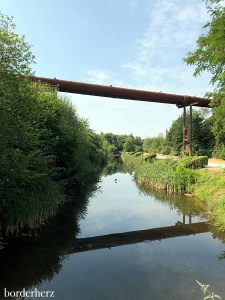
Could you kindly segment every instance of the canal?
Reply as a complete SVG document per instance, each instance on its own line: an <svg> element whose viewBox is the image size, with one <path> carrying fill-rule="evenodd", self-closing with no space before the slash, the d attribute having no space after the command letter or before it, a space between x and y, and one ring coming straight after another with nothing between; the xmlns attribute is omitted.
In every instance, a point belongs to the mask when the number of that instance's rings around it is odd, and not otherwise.
<svg viewBox="0 0 225 300"><path fill-rule="evenodd" d="M48 225L43 227L35 238L27 236L9 241L7 246L1 251L0 260L0 283L1 293L5 287L10 291L32 290L36 288L41 291L54 291L54 299L65 300L75 299L80 300L119 300L184 299L203 299L203 294L195 280L210 284L210 289L223 297L225 293L225 246L220 236L210 232L210 226L206 223L207 219L196 205L196 199L187 196L169 195L144 189L137 186L132 175L119 165L119 169L114 166L105 171L98 184L90 187L80 196L81 204L77 205L67 204ZM203 224L203 230L189 231L189 224ZM91 240L87 237L97 237ZM130 239L129 232L133 232ZM157 228L156 232L150 231ZM116 233L122 233L112 237Z"/></svg>

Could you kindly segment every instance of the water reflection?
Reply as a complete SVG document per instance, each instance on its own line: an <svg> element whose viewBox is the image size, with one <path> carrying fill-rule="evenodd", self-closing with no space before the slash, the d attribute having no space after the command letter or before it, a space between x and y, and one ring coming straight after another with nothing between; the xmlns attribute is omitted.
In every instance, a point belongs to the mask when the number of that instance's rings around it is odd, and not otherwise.
<svg viewBox="0 0 225 300"><path fill-rule="evenodd" d="M116 173L127 173L127 171L120 157L116 157L108 160L107 164L103 170L102 175L105 176L110 176Z"/></svg>
<svg viewBox="0 0 225 300"><path fill-rule="evenodd" d="M121 246L139 243L147 241L151 241L160 240L191 235L209 232L209 227L207 222L201 222L190 224L183 224L178 222L173 226L171 226L156 228L145 230L132 231L99 236L85 238L75 239L74 246L70 249L70 253L75 253L94 250Z"/></svg>
<svg viewBox="0 0 225 300"><path fill-rule="evenodd" d="M147 196L154 197L158 201L169 206L172 210L176 210L178 214L182 216L182 223L185 224L191 224L193 217L199 217L203 220L207 220L207 215L204 209L204 202L199 200L197 197L189 195L174 194L169 193L166 191L155 190L150 187L138 184L134 179L136 185L141 193ZM213 238L217 238L223 243L225 243L225 231L218 230L213 224L208 223L209 230L212 234ZM181 223L179 220L178 223Z"/></svg>
<svg viewBox="0 0 225 300"><path fill-rule="evenodd" d="M81 219L85 218L87 211L87 205L93 195L98 188L97 183L93 183L85 187L87 189L80 191L78 196L80 201L74 201L74 203L67 203L62 210L61 209L48 225L38 230L36 237L21 236L15 240L15 238L8 238L8 246L1 250L0 255L0 297L2 295L4 287L11 291L20 290L24 288L28 289L38 285L45 280L51 280L55 275L59 273L61 269L69 251L73 246L74 238L80 231L79 223Z"/></svg>
<svg viewBox="0 0 225 300"><path fill-rule="evenodd" d="M189 222L190 222L192 217L195 216L201 216L206 217L204 213L202 202L197 199L196 197L190 196L186 196L181 194L177 194L169 193L165 191L158 191L142 185L140 185L136 183L136 184L141 192L145 195L147 195L151 196L155 198L162 203L166 204L167 205L172 209L176 209L178 213L182 214L183 216L183 223L186 223L186 219L189 218Z"/></svg>
<svg viewBox="0 0 225 300"><path fill-rule="evenodd" d="M10 290L32 289L37 286L44 290L56 290L56 299L80 299L84 300L103 299L136 299L187 299L200 299L201 293L194 289L196 279L217 285L218 291L225 291L221 278L225 277L225 272L223 268L224 247L217 239L213 239L210 233L208 224L196 199L189 197L158 192L135 185L134 181L123 167L120 160L110 162L103 172L101 192L96 192L97 184L87 186L79 197L81 201L79 206L67 204L63 210L59 212L49 225L43 227L36 238L25 237L16 241L9 241L9 246L3 250L0 256L0 292L5 287ZM215 232L214 237L219 235ZM219 237L223 239L222 233Z"/></svg>

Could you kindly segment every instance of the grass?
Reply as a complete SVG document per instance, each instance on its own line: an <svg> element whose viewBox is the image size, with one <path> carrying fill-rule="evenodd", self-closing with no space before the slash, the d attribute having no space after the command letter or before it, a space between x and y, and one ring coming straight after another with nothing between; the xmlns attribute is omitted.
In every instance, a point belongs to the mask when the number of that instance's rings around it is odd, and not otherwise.
<svg viewBox="0 0 225 300"><path fill-rule="evenodd" d="M205 169L201 169L196 171L198 179L196 183L192 188L192 193L198 197L202 201L203 201L213 222L213 224L221 230L225 230L225 172L221 170L220 172L211 173L210 170Z"/></svg>

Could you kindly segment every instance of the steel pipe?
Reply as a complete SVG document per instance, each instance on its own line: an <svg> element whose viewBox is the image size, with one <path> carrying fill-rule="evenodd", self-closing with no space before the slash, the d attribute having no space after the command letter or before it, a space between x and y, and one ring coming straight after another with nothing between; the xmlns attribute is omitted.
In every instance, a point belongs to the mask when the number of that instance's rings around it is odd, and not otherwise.
<svg viewBox="0 0 225 300"><path fill-rule="evenodd" d="M70 81L49 78L39 77L32 77L32 81L40 82L49 84L57 87L58 91L63 92L103 97L117 98L121 99L134 100L148 102L171 104L177 105L178 107L182 107L190 105L194 106L203 107L209 107L210 100L206 98L197 97L193 96L182 95L170 94L158 92L154 92L142 90L123 88L110 86L100 85Z"/></svg>

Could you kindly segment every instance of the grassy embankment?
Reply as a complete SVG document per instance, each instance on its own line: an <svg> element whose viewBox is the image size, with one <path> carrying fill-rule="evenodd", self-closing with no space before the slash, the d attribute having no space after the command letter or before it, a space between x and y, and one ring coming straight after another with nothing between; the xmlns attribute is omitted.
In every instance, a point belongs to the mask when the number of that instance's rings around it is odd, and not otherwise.
<svg viewBox="0 0 225 300"><path fill-rule="evenodd" d="M171 193L177 192L180 193L188 193L197 196L201 203L203 208L208 214L214 225L223 230L225 229L225 172L222 170L209 170L204 168L207 163L207 157L198 157L188 158L188 157L177 160L172 159L158 160L154 159L154 155L143 155L140 153L122 153L122 159L125 165L135 171L135 179L138 184L151 187L155 189L166 190Z"/></svg>

